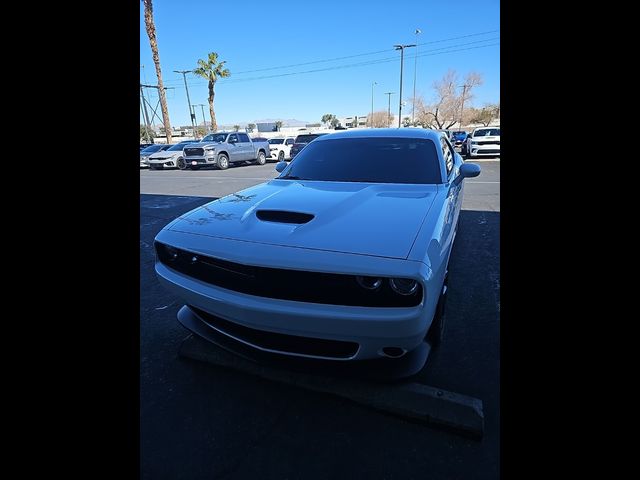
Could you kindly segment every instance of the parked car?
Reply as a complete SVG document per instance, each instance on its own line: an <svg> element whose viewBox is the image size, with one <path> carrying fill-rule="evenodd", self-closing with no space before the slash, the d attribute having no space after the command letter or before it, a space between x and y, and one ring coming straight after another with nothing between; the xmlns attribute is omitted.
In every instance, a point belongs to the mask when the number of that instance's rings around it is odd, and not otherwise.
<svg viewBox="0 0 640 480"><path fill-rule="evenodd" d="M149 166L148 160L151 155L157 152L166 150L172 146L169 144L154 144L140 151L140 168L148 168Z"/></svg>
<svg viewBox="0 0 640 480"><path fill-rule="evenodd" d="M451 135L451 142L456 150L456 151L460 152L468 135L469 134L465 131L454 131Z"/></svg>
<svg viewBox="0 0 640 480"><path fill-rule="evenodd" d="M282 138L272 138L268 140L270 148L270 152L269 159L276 159L279 161L283 161L291 158L290 155L291 148L295 141L294 137L286 137Z"/></svg>
<svg viewBox="0 0 640 480"><path fill-rule="evenodd" d="M156 261L155 269L160 282L187 304L178 312L178 320L188 329L207 340L248 356L330 363L378 359L383 363L417 358L415 351L426 351L425 338L434 347L442 339L449 259L456 234L465 178L479 175L480 166L463 162L444 135L421 129L373 129L347 131L316 138L290 163L278 162L279 177L221 198L180 216L162 229L155 238Z"/></svg>
<svg viewBox="0 0 640 480"><path fill-rule="evenodd" d="M246 133L240 132L218 132L206 136L198 143L184 147L183 155L186 166L192 169L198 169L203 166L211 165L223 170L228 168L230 163L250 161L260 165L264 165L269 151L269 142L262 142L250 139Z"/></svg>
<svg viewBox="0 0 640 480"><path fill-rule="evenodd" d="M466 158L472 158L480 156L499 157L500 155L500 126L496 127L484 127L476 128L466 140L466 149L465 154Z"/></svg>
<svg viewBox="0 0 640 480"><path fill-rule="evenodd" d="M313 134L302 134L297 136L290 150L290 158L291 160L309 143L319 137L328 134L324 133L317 133Z"/></svg>
<svg viewBox="0 0 640 480"><path fill-rule="evenodd" d="M188 140L173 144L170 148L154 153L149 157L148 162L150 169L179 168L183 170L186 168L183 157L183 149L186 145L194 143L199 143L195 140Z"/></svg>

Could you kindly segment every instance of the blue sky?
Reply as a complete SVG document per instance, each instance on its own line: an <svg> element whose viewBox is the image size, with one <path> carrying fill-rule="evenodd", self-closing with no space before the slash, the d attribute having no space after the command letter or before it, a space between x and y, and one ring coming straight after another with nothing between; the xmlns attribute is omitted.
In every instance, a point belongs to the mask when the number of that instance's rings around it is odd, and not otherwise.
<svg viewBox="0 0 640 480"><path fill-rule="evenodd" d="M397 92L391 98L391 110L397 113L400 69L400 53L393 50L393 44L416 42L415 28L419 28L416 91L428 101L433 95L432 83L454 68L461 77L470 70L483 74L484 84L475 90L474 106L500 101L499 37L500 33L499 1L458 0L453 3L427 0L400 0L384 2L371 0L269 1L218 2L195 0L154 0L154 14L163 78L166 87L176 87L167 91L169 113L172 126L190 124L183 76L172 71L195 68L198 58L205 58L210 51L216 51L231 71L232 77L216 82L215 110L218 123L227 125L269 118L296 119L317 123L325 112L345 116L368 114L371 109L372 83L377 82L373 90L374 110L387 110L388 96L383 92ZM141 83L156 84L157 80L144 24L143 5L140 1L140 75ZM209 121L206 80L187 74L191 104L205 104L205 114ZM405 49L403 96L406 102L413 93L414 49ZM152 95L152 103L157 103L157 94L147 89L144 95ZM197 122L202 122L201 107L196 107ZM411 111L409 105L403 108L403 116ZM299 73L320 68L323 72ZM355 66L351 65L375 61L381 62ZM273 78L259 78L284 74L292 74Z"/></svg>

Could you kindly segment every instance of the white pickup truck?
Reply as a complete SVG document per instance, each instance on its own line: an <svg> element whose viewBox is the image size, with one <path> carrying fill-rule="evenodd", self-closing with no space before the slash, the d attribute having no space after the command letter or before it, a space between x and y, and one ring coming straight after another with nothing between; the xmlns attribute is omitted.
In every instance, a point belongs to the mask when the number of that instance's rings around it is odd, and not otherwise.
<svg viewBox="0 0 640 480"><path fill-rule="evenodd" d="M292 145L296 142L294 137L286 137L282 138L272 138L268 140L270 151L269 159L277 159L279 162L290 159L290 153Z"/></svg>
<svg viewBox="0 0 640 480"><path fill-rule="evenodd" d="M251 161L263 166L269 153L269 144L265 141L253 141L245 132L220 132L207 135L198 143L192 143L183 149L184 164L178 163L178 167L182 169L189 168L196 170L203 166L216 166L222 170L227 169L230 163Z"/></svg>

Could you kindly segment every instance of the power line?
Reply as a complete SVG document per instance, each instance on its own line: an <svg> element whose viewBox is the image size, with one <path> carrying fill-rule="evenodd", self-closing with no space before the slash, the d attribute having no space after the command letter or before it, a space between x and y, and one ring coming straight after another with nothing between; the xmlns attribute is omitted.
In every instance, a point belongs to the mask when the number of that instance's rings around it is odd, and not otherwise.
<svg viewBox="0 0 640 480"><path fill-rule="evenodd" d="M387 58L351 64L329 67L318 69L271 75L250 78L240 79L224 80L220 82L225 84L273 78L296 75L308 73L314 73L326 71L336 70L361 66L365 66L396 61L400 60L396 56ZM436 53L423 53L418 55L418 57L431 56L479 48L482 48L500 44L498 43L454 50L449 50L449 48L466 45L468 44L456 45L428 51L431 52L437 52L437 50L447 50ZM474 44L479 42L470 42ZM493 41L497 39L489 39Z"/></svg>
<svg viewBox="0 0 640 480"><path fill-rule="evenodd" d="M295 64L285 65L237 72L233 72L233 75L240 75L248 73L253 73L295 67L341 60L382 53L389 53L394 51L394 49L386 49L382 50L357 54L346 56L330 58ZM466 38L499 32L499 30L488 31L482 32L443 39L420 43L416 44L419 46L428 45ZM178 82L181 80L169 80L164 83Z"/></svg>
<svg viewBox="0 0 640 480"><path fill-rule="evenodd" d="M372 65L391 62L400 60L396 57L388 57L384 58L351 64L333 66L317 69L294 72L239 79L219 80L218 83L223 84L230 84L258 80L283 77L310 73L314 73L355 67ZM499 45L499 42L486 45L451 50L452 48L484 42L488 41L499 40L499 36L494 38L443 47L436 49L430 50L424 53L419 54L418 57L431 56L456 52ZM201 85L207 84L204 80Z"/></svg>

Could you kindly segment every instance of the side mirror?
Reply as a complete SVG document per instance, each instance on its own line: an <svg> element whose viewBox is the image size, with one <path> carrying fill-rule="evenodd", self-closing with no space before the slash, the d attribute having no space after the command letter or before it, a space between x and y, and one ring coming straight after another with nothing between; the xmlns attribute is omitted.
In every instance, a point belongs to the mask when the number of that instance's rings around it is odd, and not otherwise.
<svg viewBox="0 0 640 480"><path fill-rule="evenodd" d="M278 162L275 167L276 171L280 173L287 167L287 163L284 161L280 161L282 162Z"/></svg>
<svg viewBox="0 0 640 480"><path fill-rule="evenodd" d="M481 169L479 165L471 163L465 163L460 166L459 171L459 176L463 178L467 178L476 177L481 173Z"/></svg>

